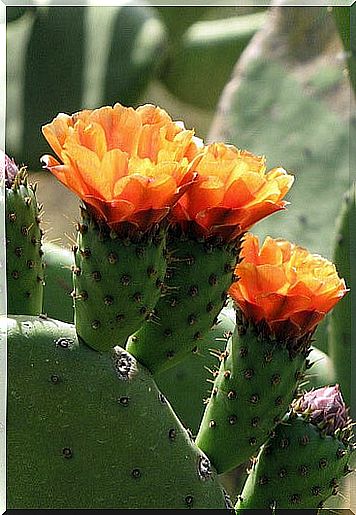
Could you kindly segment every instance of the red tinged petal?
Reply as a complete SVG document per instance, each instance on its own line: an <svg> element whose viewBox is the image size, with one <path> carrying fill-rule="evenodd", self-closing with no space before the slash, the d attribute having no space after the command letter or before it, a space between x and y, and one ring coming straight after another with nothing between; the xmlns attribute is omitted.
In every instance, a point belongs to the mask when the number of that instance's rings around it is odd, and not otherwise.
<svg viewBox="0 0 356 515"><path fill-rule="evenodd" d="M97 214L101 218L110 225L120 223L118 222L126 221L130 216L134 212L135 206L129 202L124 200L108 201L104 201L89 195L86 195L83 199L85 203L89 205Z"/></svg>

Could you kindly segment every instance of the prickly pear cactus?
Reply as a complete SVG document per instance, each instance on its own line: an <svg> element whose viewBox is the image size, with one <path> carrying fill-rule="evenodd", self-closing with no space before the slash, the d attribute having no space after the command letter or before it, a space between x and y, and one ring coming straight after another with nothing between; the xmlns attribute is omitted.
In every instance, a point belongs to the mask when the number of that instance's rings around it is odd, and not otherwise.
<svg viewBox="0 0 356 515"><path fill-rule="evenodd" d="M226 299L226 292L232 281L232 273L237 257L236 244L214 245L209 242L200 242L192 239L171 235L167 245L169 255L167 259L168 263L168 274L165 279L164 295L159 301L156 306L151 320L144 324L140 330L130 337L127 348L143 364L154 373L165 370L177 363L194 349L198 353L200 341L209 330L223 306Z"/></svg>
<svg viewBox="0 0 356 515"><path fill-rule="evenodd" d="M107 350L118 344L124 346L129 335L137 329L151 313L160 296L166 269L166 262L164 256L165 237L162 231L149 234L140 242L121 239L116 232L108 230L107 226L98 224L87 215L83 209L83 222L78 225L77 247L75 247L74 288L75 323L79 336L92 347L99 350Z"/></svg>
<svg viewBox="0 0 356 515"><path fill-rule="evenodd" d="M337 305L331 313L329 319L329 336L328 340L329 348L329 353L332 360L335 371L335 377L341 386L346 402L351 403L352 350L351 323L351 294L349 293L343 301ZM351 232L356 222L356 206L355 185L353 185L344 197L337 224L334 252L334 262L340 273L345 279L347 286L351 288L351 267L356 257L356 244L355 239Z"/></svg>
<svg viewBox="0 0 356 515"><path fill-rule="evenodd" d="M234 334L229 338L225 350L216 355L220 363L220 368L213 371L214 382L209 399L196 440L197 445L208 455L219 473L227 472L243 463L249 458L257 454L259 448L282 418L295 394L298 385L303 377L303 373L308 364L305 360L307 352L301 352L296 355L292 354L289 349L280 345L275 341L258 336L253 328L237 324Z"/></svg>
<svg viewBox="0 0 356 515"><path fill-rule="evenodd" d="M19 509L47 509L54 506L59 509L159 508L163 509L208 508L225 508L224 496L208 460L193 444L165 398L157 388L151 376L130 354L118 347L107 353L99 353L77 341L75 327L55 320L19 316L8 319L8 374L9 380L7 453L8 457L7 494L8 507ZM6 331L5 320L1 331Z"/></svg>
<svg viewBox="0 0 356 515"><path fill-rule="evenodd" d="M36 197L36 187L28 183L28 175L25 168L18 169L14 161L5 156L5 179L6 239L7 294L7 313L36 315L42 313L43 290L44 280L41 243L42 232L40 225L41 206L38 205Z"/></svg>
<svg viewBox="0 0 356 515"><path fill-rule="evenodd" d="M350 458L353 451L351 421L338 403L335 412L335 418L342 418L343 425L329 415L328 420L323 420L323 409L314 412L315 406L309 407L308 411L301 413L298 405L294 403L294 408L277 428L275 432L263 446L257 459L252 466L249 476L236 506L237 513L244 513L244 509L314 509L321 508L325 500L338 493L339 484L342 478L350 472L349 465ZM321 392L331 390L335 387L328 387L310 392L311 397ZM326 412L331 405L329 400L324 409Z"/></svg>
<svg viewBox="0 0 356 515"><path fill-rule="evenodd" d="M199 343L199 349L189 355L179 363L173 367L155 375L155 381L162 392L166 395L183 424L196 436L198 432L205 406L209 399L211 392L212 374L217 372L217 361L216 356L222 353L225 349L227 340L235 330L235 311L230 308L224 308L217 317L217 322ZM311 347L311 351L308 357L309 367L304 376L303 383L307 383L308 388L317 388L334 382L333 364L329 356L315 347ZM187 392L189 392L189 402L187 402Z"/></svg>

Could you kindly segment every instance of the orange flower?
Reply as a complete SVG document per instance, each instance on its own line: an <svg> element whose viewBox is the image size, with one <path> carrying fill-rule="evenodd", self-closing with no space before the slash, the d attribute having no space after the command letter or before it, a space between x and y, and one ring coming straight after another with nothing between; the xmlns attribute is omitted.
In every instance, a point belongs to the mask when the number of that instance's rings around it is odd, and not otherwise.
<svg viewBox="0 0 356 515"><path fill-rule="evenodd" d="M292 185L294 178L286 173L283 168L276 168L266 173L265 159L252 154L221 143L215 143L205 147L201 158L194 169L198 172L199 178L179 201L173 212L173 221L183 225L190 221L201 236L219 236L228 241L236 238L261 219L285 207L286 202L282 200Z"/></svg>
<svg viewBox="0 0 356 515"><path fill-rule="evenodd" d="M121 222L131 222L144 231L161 220L184 192L195 176L191 165L198 151L197 138L193 138L193 131L185 130L180 122L174 122L165 111L152 105L145 105L136 109L124 107L118 103L111 107L103 107L99 109L82 111L72 115L60 114L50 123L42 127L42 131L49 144L60 159L61 163L51 156L43 156L44 165L66 186L76 194L90 207L97 217L101 218L110 226L115 226Z"/></svg>
<svg viewBox="0 0 356 515"><path fill-rule="evenodd" d="M241 259L235 270L238 280L229 288L229 293L247 319L255 324L264 323L278 339L287 339L298 338L312 333L325 314L344 296L347 291L344 280L339 278L335 267L332 263L318 255L310 253L305 249L282 239L273 239L268 236L260 249L257 237L249 233L244 238L240 255Z"/></svg>

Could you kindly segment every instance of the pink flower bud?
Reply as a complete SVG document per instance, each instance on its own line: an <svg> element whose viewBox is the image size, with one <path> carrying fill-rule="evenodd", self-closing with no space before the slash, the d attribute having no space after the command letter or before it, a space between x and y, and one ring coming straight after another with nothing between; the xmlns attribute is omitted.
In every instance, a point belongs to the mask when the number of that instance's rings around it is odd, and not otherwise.
<svg viewBox="0 0 356 515"><path fill-rule="evenodd" d="M325 430L326 434L333 435L337 429L342 430L350 424L350 420L348 416L348 411L346 407L338 383L334 386L326 386L306 393L293 404L294 411L298 413L307 414L311 423Z"/></svg>
<svg viewBox="0 0 356 515"><path fill-rule="evenodd" d="M14 180L19 170L14 160L10 158L4 153L0 150L0 176L5 178L5 184L6 188L11 188Z"/></svg>

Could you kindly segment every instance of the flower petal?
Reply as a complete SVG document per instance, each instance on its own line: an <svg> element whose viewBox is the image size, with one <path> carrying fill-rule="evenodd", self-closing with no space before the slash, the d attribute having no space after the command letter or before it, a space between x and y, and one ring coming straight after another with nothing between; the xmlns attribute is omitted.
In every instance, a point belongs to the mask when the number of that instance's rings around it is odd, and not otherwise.
<svg viewBox="0 0 356 515"><path fill-rule="evenodd" d="M248 234L243 238L241 253L241 260L235 270L235 274L238 279L229 289L229 293L246 317L254 323L258 324L263 322L280 341L298 340L305 335L311 335L317 325L325 315L345 294L347 290L344 280L339 278L334 265L320 256L311 254L305 249L284 240L267 237L261 247L256 236Z"/></svg>
<svg viewBox="0 0 356 515"><path fill-rule="evenodd" d="M185 129L183 125L174 122L164 110L152 105L148 105L133 109L115 103L114 107L106 106L99 109L82 111L71 115L60 114L53 121L42 128L44 135L62 162L46 157L46 165L58 178L62 183L83 199L100 218L105 220L108 225L117 224L119 220L128 221L135 225L145 220L148 224L155 223L170 210L193 182L197 174L191 166L199 163L199 141L194 141L194 132ZM141 224L140 230L149 230L149 225L144 229Z"/></svg>

